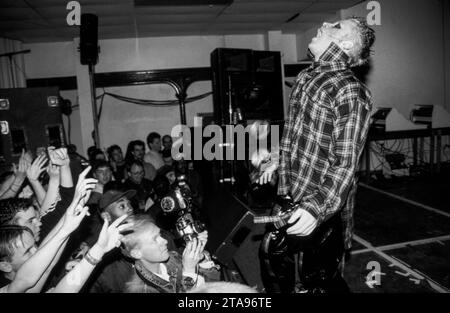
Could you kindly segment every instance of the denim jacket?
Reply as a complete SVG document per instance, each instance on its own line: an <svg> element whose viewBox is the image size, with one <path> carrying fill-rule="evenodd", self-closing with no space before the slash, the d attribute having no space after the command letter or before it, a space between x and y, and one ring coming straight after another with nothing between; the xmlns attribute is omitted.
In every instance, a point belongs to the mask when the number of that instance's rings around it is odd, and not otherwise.
<svg viewBox="0 0 450 313"><path fill-rule="evenodd" d="M167 281L155 274L145 268L140 261L136 261L135 266L135 273L130 281L126 285L126 292L131 293L180 293L185 292L192 288L195 284L192 278L182 275L182 260L180 254L171 250L169 259L165 264L169 277L169 281Z"/></svg>

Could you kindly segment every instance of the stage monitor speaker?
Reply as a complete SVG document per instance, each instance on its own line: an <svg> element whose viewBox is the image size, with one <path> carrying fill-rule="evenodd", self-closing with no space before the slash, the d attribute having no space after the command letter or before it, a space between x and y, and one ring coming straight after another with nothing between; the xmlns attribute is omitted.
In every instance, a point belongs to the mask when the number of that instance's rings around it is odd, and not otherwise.
<svg viewBox="0 0 450 313"><path fill-rule="evenodd" d="M215 122L220 125L224 125L232 123L230 108L231 104L231 112L240 109L244 120L266 119L273 121L280 121L284 120L283 106L283 90L281 64L281 56L279 52L269 51L256 51L244 49L217 48L211 54L212 82Z"/></svg>
<svg viewBox="0 0 450 313"><path fill-rule="evenodd" d="M254 224L253 220L254 214L248 207L224 186L218 186L217 188L213 188L206 193L204 204L208 209L206 213L207 217L208 242L206 248L220 263L230 269L237 270L246 283L252 286L258 286L258 288L263 288L260 269L259 252L260 242L263 236L264 228Z"/></svg>
<svg viewBox="0 0 450 313"><path fill-rule="evenodd" d="M64 138L62 116L60 106L60 102L59 91L57 87L48 87L46 88L22 88L0 89L0 102L5 104L0 110L1 139L0 150L0 162L2 167L9 167L13 161L17 163L23 149L35 152L38 147L46 147L50 145L58 147L64 144Z"/></svg>
<svg viewBox="0 0 450 313"><path fill-rule="evenodd" d="M81 14L80 39L80 60L81 64L85 65L92 64L97 64L98 60L98 54L99 50L98 43L98 17L93 14L86 14Z"/></svg>

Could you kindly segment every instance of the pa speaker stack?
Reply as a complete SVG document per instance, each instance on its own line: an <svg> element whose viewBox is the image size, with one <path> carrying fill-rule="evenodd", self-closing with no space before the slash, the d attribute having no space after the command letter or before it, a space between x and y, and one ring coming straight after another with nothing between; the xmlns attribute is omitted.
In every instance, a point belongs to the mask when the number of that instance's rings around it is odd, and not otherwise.
<svg viewBox="0 0 450 313"><path fill-rule="evenodd" d="M61 147L64 143L64 133L61 110L61 99L59 96L59 91L57 87L48 87L44 88L22 88L0 89L0 124L1 128L0 141L0 167L9 166L12 162L16 164L23 150L35 152L40 149L50 146Z"/></svg>
<svg viewBox="0 0 450 313"><path fill-rule="evenodd" d="M80 61L82 65L97 64L98 60L98 54L99 50L98 43L98 17L93 14L81 14L80 40Z"/></svg>
<svg viewBox="0 0 450 313"><path fill-rule="evenodd" d="M253 120L269 120L276 124L284 120L283 103L283 91L281 61L281 56L279 52L269 51L257 51L246 49L217 48L211 54L212 80L214 108L214 117L216 124L221 125L233 124L232 116L234 112L238 111L246 121Z"/></svg>

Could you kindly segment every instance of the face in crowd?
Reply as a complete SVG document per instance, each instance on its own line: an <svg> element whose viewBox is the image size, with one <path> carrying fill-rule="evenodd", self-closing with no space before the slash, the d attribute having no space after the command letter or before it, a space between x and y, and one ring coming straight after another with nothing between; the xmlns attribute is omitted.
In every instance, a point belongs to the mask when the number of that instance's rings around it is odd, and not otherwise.
<svg viewBox="0 0 450 313"><path fill-rule="evenodd" d="M163 137L162 142L164 149L165 150L171 150L172 146L172 138L169 136L167 135Z"/></svg>
<svg viewBox="0 0 450 313"><path fill-rule="evenodd" d="M145 172L143 167L138 165L139 164L133 164L131 167L129 172L128 173L129 176L131 181L137 184L140 184L144 178Z"/></svg>
<svg viewBox="0 0 450 313"><path fill-rule="evenodd" d="M135 239L136 243L130 252L130 255L135 259L142 260L143 262L154 263L159 263L167 261L169 258L168 243L166 239L161 236L160 228L152 223L149 223L143 226L140 231L135 235Z"/></svg>
<svg viewBox="0 0 450 313"><path fill-rule="evenodd" d="M112 203L107 207L105 211L110 215L111 219L111 221L113 221L120 217L124 215L131 215L133 212L133 210L129 200L125 197L123 197L118 200Z"/></svg>
<svg viewBox="0 0 450 313"><path fill-rule="evenodd" d="M29 228L32 232L34 236L34 239L37 243L40 239L40 229L42 224L40 221L40 219L38 211L32 206L31 206L26 209L27 210L17 212L14 219L15 220L14 224L21 226L23 226Z"/></svg>
<svg viewBox="0 0 450 313"><path fill-rule="evenodd" d="M152 142L149 143L149 147L150 147L152 151L159 152L161 151L161 139L159 138L154 138Z"/></svg>
<svg viewBox="0 0 450 313"><path fill-rule="evenodd" d="M112 173L111 169L107 166L103 167L98 167L94 173L94 176L98 181L99 184L104 185L111 181L112 177Z"/></svg>
<svg viewBox="0 0 450 313"><path fill-rule="evenodd" d="M123 154L121 149L114 149L111 153L110 158L111 156L112 161L116 163L122 163L123 161Z"/></svg>
<svg viewBox="0 0 450 313"><path fill-rule="evenodd" d="M144 157L145 153L145 146L141 145L135 145L133 148L132 153L135 158L135 159L140 160L142 161Z"/></svg>
<svg viewBox="0 0 450 313"><path fill-rule="evenodd" d="M4 259L0 260L0 270L6 274L16 273L23 264L32 256L36 253L37 249L36 243L33 234L28 230L24 230L20 236L16 237L15 242L12 243L13 249L14 250L12 254L8 259Z"/></svg>

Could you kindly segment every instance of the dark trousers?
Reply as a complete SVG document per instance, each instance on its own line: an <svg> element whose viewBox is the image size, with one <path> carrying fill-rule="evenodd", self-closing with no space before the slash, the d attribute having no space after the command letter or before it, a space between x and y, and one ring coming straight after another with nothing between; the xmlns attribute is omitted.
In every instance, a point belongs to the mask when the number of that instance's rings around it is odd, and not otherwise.
<svg viewBox="0 0 450 313"><path fill-rule="evenodd" d="M344 250L342 232L342 222L339 214L337 214L324 222L310 235L306 237L292 236L287 236L284 244L272 250L267 254L262 246L261 253L261 263L263 281L267 292L273 292L290 293L294 292L317 293L345 293L350 291L341 274L338 268L344 254Z"/></svg>

